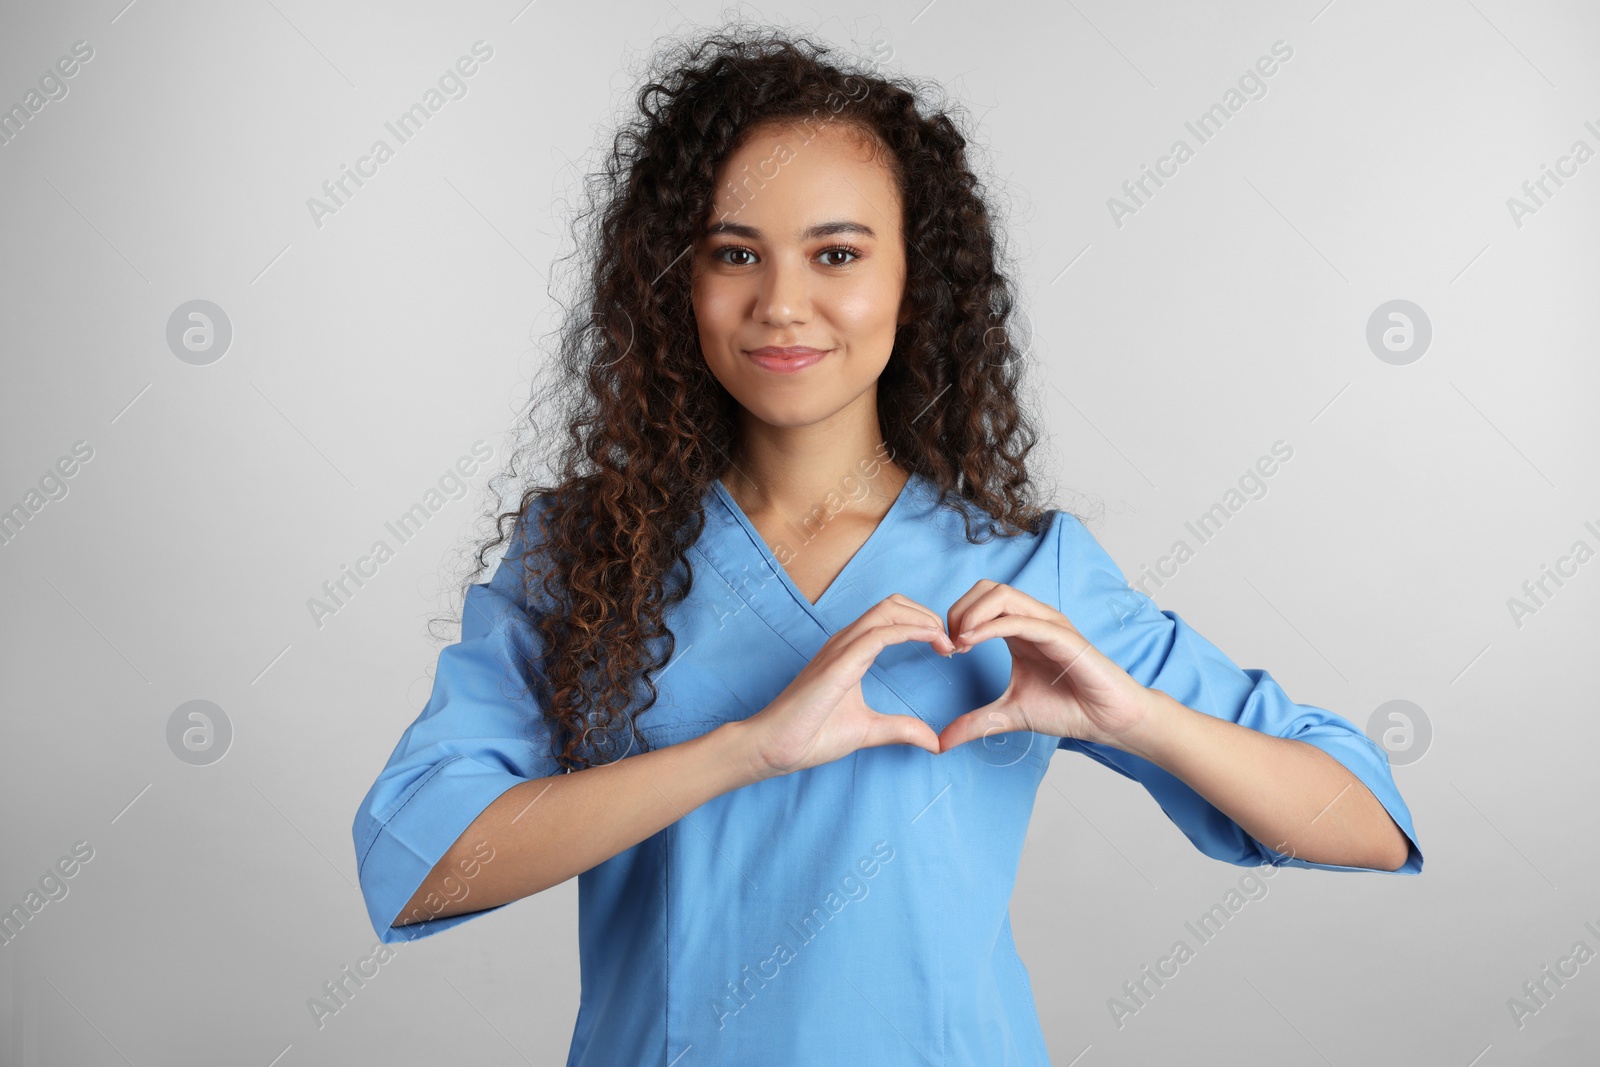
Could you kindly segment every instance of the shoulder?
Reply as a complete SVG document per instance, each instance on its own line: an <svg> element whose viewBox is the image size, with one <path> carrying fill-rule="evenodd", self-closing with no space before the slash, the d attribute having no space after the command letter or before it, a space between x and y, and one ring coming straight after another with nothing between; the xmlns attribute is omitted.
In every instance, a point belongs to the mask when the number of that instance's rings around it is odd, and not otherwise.
<svg viewBox="0 0 1600 1067"><path fill-rule="evenodd" d="M980 578L1013 586L1043 602L1057 604L1061 594L1063 567L1080 567L1094 542L1077 516L1055 507L1042 510L1032 530L1005 526L994 515L970 501L951 492L941 501L938 489L930 484L921 491L916 510L907 526L916 531L907 538L896 537L895 552L906 560L939 561L927 576L930 582L964 588Z"/></svg>
<svg viewBox="0 0 1600 1067"><path fill-rule="evenodd" d="M1076 574L1111 573L1118 584L1125 584L1121 570L1081 518L1070 512L1057 510L1052 512L1050 536L1065 574L1069 568Z"/></svg>
<svg viewBox="0 0 1600 1067"><path fill-rule="evenodd" d="M547 535L545 524L553 508L554 496L549 491L535 495L529 500L515 523L506 552L507 557L524 557L544 546Z"/></svg>
<svg viewBox="0 0 1600 1067"><path fill-rule="evenodd" d="M928 483L921 490L919 523L942 548L959 551L965 548L1004 557L1052 557L1061 561L1078 560L1103 552L1080 518L1071 512L1055 507L1043 509L1034 531L1008 528L986 509L952 492L947 494L942 502L937 488Z"/></svg>
<svg viewBox="0 0 1600 1067"><path fill-rule="evenodd" d="M529 608L528 594L539 590L529 590L527 582L529 573L547 569L547 541L549 533L545 525L552 508L553 496L549 493L541 493L532 498L512 526L509 534L502 543L502 555L487 583L493 590L513 599L524 611Z"/></svg>
<svg viewBox="0 0 1600 1067"><path fill-rule="evenodd" d="M1123 570L1082 520L1064 511L1056 516L1053 535L1057 561L1058 609L1072 620L1074 626L1103 652L1126 668L1138 649L1158 648L1168 642L1175 622L1144 589L1128 581Z"/></svg>
<svg viewBox="0 0 1600 1067"><path fill-rule="evenodd" d="M967 508L977 516L973 524L979 543L969 542L961 513L941 506L926 522L946 559L974 558L987 576L1013 585L1071 615L1102 615L1117 619L1145 616L1155 610L1150 598L1130 585L1121 568L1079 515L1058 507L1045 509L1035 531L1003 533L1003 527L989 514L968 503Z"/></svg>
<svg viewBox="0 0 1600 1067"><path fill-rule="evenodd" d="M1079 517L1069 512L1054 511L1050 537L1057 556L1063 598L1075 594L1081 596L1108 592L1131 591L1123 571L1099 540Z"/></svg>

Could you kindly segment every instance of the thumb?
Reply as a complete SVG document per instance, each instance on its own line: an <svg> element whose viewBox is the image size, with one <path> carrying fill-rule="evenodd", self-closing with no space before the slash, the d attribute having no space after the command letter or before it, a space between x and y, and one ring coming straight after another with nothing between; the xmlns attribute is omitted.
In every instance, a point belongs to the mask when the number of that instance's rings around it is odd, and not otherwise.
<svg viewBox="0 0 1600 1067"><path fill-rule="evenodd" d="M995 734L1027 729L1026 724L1019 722L1006 705L996 701L960 715L947 724L939 736L943 746L942 751L948 751L962 744Z"/></svg>
<svg viewBox="0 0 1600 1067"><path fill-rule="evenodd" d="M891 715L874 712L869 721L867 736L861 747L873 747L892 744L907 744L922 748L936 755L940 752L939 736L922 720L914 716L897 714Z"/></svg>

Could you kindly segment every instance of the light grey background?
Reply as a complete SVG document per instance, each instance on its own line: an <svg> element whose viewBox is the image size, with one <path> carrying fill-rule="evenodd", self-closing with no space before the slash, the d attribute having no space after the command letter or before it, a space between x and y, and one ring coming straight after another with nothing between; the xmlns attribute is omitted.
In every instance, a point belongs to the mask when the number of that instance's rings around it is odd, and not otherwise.
<svg viewBox="0 0 1600 1067"><path fill-rule="evenodd" d="M1600 563L1589 561L1518 625L1507 602L1580 541L1600 548L1594 408L1600 159L1589 160L1518 224L1507 201L1600 125L1599 13L1579 2L993 4L916 0L866 9L825 2L744 11L814 27L849 50L940 81L972 111L1018 256L1050 446L1037 470L1134 580L1281 439L1294 455L1155 595L1244 666L1268 668L1296 701L1331 708L1363 727L1385 701L1414 701L1433 730L1425 755L1394 768L1428 860L1421 877L1283 870L1205 946L1184 928L1250 873L1198 854L1139 787L1088 761L1058 755L1040 791L1012 912L1055 1063L1562 1064L1600 1037L1600 962L1589 962L1519 1029L1507 1001L1582 941L1597 950L1594 650ZM319 1029L307 1001L376 945L356 885L350 823L359 800L428 694L439 645L428 636L493 495L554 309L545 287L595 146L631 95L633 66L659 35L719 21L712 4L188 2L8 5L0 15L0 106L11 107L80 39L94 55L0 153L1 510L17 505L79 440L94 454L0 552L5 619L0 909L10 910L78 840L95 853L0 955L0 1060L21 1065L563 1063L578 1002L575 880L426 942L409 944ZM481 439L494 460L320 628L306 605ZM306 201L356 159L478 39L494 56L334 215L314 223ZM234 331L224 358L202 367L176 358L165 337L173 310L196 298L217 303ZM169 748L168 720L191 699L219 705L234 731L224 759L194 767ZM1396 298L1423 308L1434 335L1421 359L1394 366L1368 348L1368 317ZM1281 39L1294 53L1208 144L1185 130ZM1197 955L1120 1029L1106 1003L1182 938ZM1119 227L1106 203L1181 137L1195 156Z"/></svg>

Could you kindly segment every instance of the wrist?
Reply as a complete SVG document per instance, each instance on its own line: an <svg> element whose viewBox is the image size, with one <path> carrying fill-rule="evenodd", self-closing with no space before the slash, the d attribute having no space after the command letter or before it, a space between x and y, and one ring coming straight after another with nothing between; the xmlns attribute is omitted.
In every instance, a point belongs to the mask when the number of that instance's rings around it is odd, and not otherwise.
<svg viewBox="0 0 1600 1067"><path fill-rule="evenodd" d="M1164 765L1165 758L1185 717L1194 713L1163 691L1147 687L1144 691L1141 714L1134 725L1101 742L1159 765Z"/></svg>
<svg viewBox="0 0 1600 1067"><path fill-rule="evenodd" d="M776 776L775 772L765 760L755 739L755 731L749 720L733 720L720 725L711 732L720 738L724 746L723 756L736 777L738 786L748 785Z"/></svg>

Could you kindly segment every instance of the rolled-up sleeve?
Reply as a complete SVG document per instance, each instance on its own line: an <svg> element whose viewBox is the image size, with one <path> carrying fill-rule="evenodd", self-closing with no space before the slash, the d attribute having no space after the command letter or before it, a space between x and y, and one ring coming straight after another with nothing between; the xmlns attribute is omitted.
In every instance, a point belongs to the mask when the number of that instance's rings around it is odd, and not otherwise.
<svg viewBox="0 0 1600 1067"><path fill-rule="evenodd" d="M1150 597L1128 585L1120 569L1078 519L1060 511L1055 518L1060 579L1059 608L1090 643L1146 687L1161 690L1191 709L1255 729L1268 735L1302 741L1322 749L1353 773L1382 804L1408 839L1408 857L1396 871L1312 862L1277 851L1263 844L1180 779L1151 762L1109 745L1062 737L1058 747L1082 753L1144 786L1169 818L1203 854L1238 865L1296 866L1332 870L1419 874L1424 863L1410 812L1395 783L1385 752L1350 721L1323 708L1294 703L1266 670L1242 669L1174 612L1159 610Z"/></svg>
<svg viewBox="0 0 1600 1067"><path fill-rule="evenodd" d="M441 650L429 701L404 733L356 812L353 830L359 882L372 925L383 943L420 939L505 905L395 926L391 925L441 858L481 812L509 788L521 782L559 772L540 709L528 687L528 657L537 641L522 589L523 540L520 531L488 583L469 585L463 605L461 640ZM472 882L469 872L459 872L455 883L470 902Z"/></svg>

